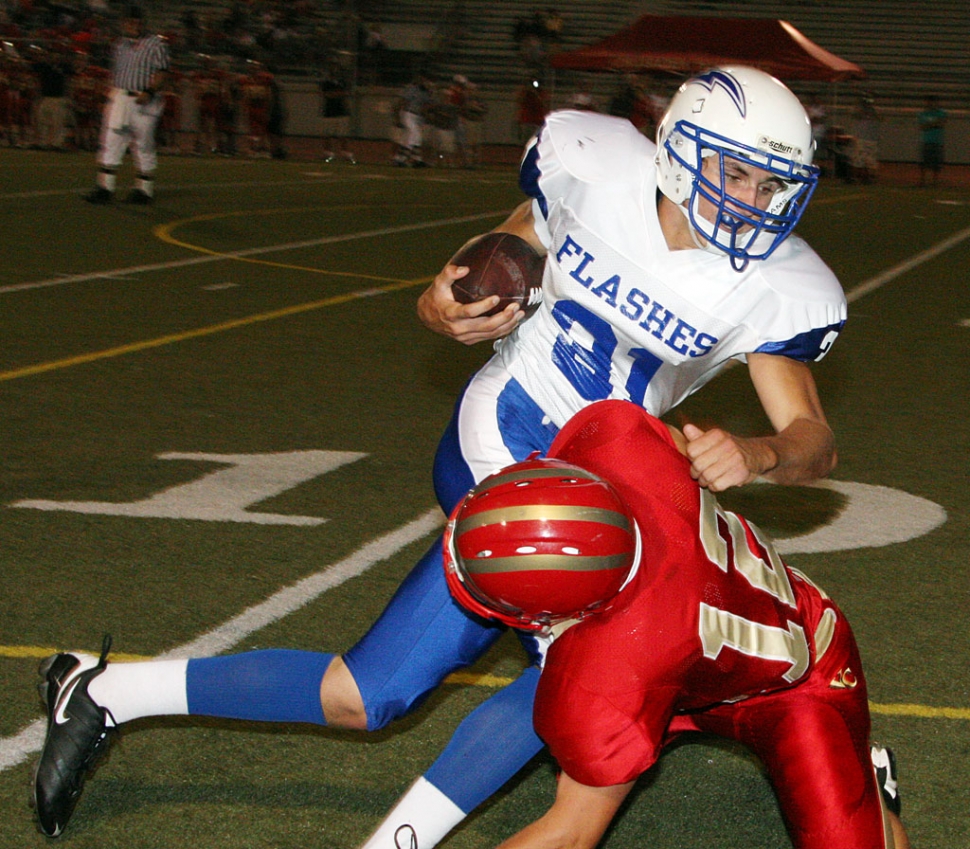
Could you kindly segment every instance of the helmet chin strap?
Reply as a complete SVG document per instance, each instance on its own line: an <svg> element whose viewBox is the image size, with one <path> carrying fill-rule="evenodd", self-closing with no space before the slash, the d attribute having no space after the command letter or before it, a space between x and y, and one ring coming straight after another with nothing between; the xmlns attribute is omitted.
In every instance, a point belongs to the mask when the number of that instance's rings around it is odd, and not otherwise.
<svg viewBox="0 0 970 849"><path fill-rule="evenodd" d="M678 207L687 220L690 236L697 248L719 256L728 255L733 269L739 272L744 270L749 262L748 258L739 258L729 253L721 247L712 239L707 238L703 233L698 231L693 222L695 220L699 220L709 225L711 233L715 233L716 228L713 223L703 216L695 209L692 215L686 203L678 206ZM699 199L696 193L693 197L695 207L697 206ZM736 231L733 235L735 247L737 243L737 235Z"/></svg>
<svg viewBox="0 0 970 849"><path fill-rule="evenodd" d="M677 207L687 221L689 234L694 244L698 249L703 250L716 255L723 255L725 252L710 240L705 237L698 231L693 222L691 214L687 207L687 200L683 204L679 204ZM702 221L710 225L712 234L714 231L713 223L709 221L695 211L692 217Z"/></svg>

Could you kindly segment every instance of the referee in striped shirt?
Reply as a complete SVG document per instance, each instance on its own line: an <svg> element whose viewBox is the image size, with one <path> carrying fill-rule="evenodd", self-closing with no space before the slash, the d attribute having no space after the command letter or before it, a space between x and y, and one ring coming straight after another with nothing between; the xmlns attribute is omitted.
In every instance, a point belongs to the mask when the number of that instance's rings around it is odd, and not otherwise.
<svg viewBox="0 0 970 849"><path fill-rule="evenodd" d="M112 203L117 185L117 173L126 152L130 150L136 171L135 183L127 199L130 203L145 205L152 203L154 192L154 175L157 164L155 132L164 107L164 97L159 89L163 85L170 60L166 40L158 35L144 35L143 11L137 5L128 8L121 22L122 36L112 46L112 87L104 110L98 156L99 169L95 189L85 196L86 201L96 204Z"/></svg>

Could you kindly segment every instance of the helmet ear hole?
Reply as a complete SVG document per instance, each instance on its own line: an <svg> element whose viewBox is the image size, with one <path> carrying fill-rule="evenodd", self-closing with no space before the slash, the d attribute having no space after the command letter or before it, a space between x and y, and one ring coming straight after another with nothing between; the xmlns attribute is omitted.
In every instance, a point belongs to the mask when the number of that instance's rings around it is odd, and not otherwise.
<svg viewBox="0 0 970 849"><path fill-rule="evenodd" d="M634 571L639 559L639 536L632 516L611 484L586 471L561 461L536 459L518 463L482 481L454 510L445 532L444 555L446 578L453 596L469 611L523 629L537 630L609 608L615 596Z"/></svg>

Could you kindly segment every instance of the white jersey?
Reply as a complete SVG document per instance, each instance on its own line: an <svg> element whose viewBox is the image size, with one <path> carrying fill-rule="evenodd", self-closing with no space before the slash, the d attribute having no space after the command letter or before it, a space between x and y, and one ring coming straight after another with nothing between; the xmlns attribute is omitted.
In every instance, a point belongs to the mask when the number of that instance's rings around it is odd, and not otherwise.
<svg viewBox="0 0 970 849"><path fill-rule="evenodd" d="M586 404L608 398L631 400L659 417L715 376L729 360L754 352L784 355L800 361L820 360L837 336L846 318L846 300L836 277L804 241L791 235L768 259L750 262L744 271L734 271L726 254L702 249L669 251L658 220L655 146L625 120L587 112L553 112L523 157L520 182L533 201L536 233L548 249L542 304L536 314L495 346L504 367L559 427Z"/></svg>

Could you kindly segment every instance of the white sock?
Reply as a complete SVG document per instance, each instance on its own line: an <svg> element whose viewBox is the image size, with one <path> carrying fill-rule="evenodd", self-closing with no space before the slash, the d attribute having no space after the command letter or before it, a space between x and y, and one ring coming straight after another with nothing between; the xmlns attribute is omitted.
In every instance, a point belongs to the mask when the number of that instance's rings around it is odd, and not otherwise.
<svg viewBox="0 0 970 849"><path fill-rule="evenodd" d="M465 818L466 814L446 796L421 776L404 795L361 849L431 849Z"/></svg>
<svg viewBox="0 0 970 849"><path fill-rule="evenodd" d="M187 715L186 672L188 660L175 660L139 662L110 662L103 672L92 680L88 687L88 693L98 705L107 709L116 725L141 717L170 715Z"/></svg>

